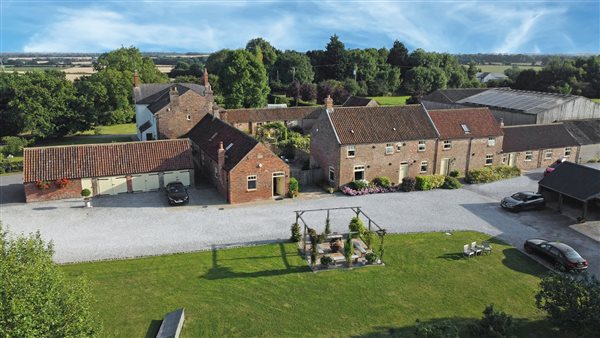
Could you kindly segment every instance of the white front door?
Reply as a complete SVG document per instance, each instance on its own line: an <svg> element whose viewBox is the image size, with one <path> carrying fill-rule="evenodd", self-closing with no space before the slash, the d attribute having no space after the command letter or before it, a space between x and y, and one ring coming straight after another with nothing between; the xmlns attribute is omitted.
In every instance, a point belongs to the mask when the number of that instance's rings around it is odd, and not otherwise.
<svg viewBox="0 0 600 338"><path fill-rule="evenodd" d="M275 172L273 173L272 174L272 192L274 197L279 196L284 196L285 194L285 173L283 172Z"/></svg>
<svg viewBox="0 0 600 338"><path fill-rule="evenodd" d="M399 179L398 183L401 183L403 178L406 177L408 177L409 173L409 166L408 162L404 161L400 163L399 175Z"/></svg>
<svg viewBox="0 0 600 338"><path fill-rule="evenodd" d="M511 167L515 167L516 158L516 154L514 153L510 153L509 156L508 161L508 165Z"/></svg>
<svg viewBox="0 0 600 338"><path fill-rule="evenodd" d="M450 162L449 158L442 158L440 162L440 175L446 176L447 175L448 175L449 164Z"/></svg>

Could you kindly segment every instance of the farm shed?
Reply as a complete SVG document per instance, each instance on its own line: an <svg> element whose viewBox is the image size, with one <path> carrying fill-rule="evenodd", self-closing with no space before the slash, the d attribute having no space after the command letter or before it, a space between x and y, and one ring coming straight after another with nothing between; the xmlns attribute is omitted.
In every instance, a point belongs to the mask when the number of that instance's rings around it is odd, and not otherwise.
<svg viewBox="0 0 600 338"><path fill-rule="evenodd" d="M580 145L580 149L578 157L578 163L583 163L595 160L596 161L600 161L600 118L598 119L592 119L578 120L564 121L565 127L568 131L577 141Z"/></svg>
<svg viewBox="0 0 600 338"><path fill-rule="evenodd" d="M158 190L173 181L180 181L186 185L191 185L193 174L193 164L190 141L186 139L85 145L28 148L24 149L24 172L23 177L26 200L28 202L80 197L81 190L87 188L95 195L110 195Z"/></svg>
<svg viewBox="0 0 600 338"><path fill-rule="evenodd" d="M581 213L580 220L585 220L588 216L588 210L593 203L597 205L600 201L600 170L585 166L573 163L567 161L558 166L551 174L544 177L539 183L539 190L548 201L558 201L558 212L562 211L565 202L573 202L581 208Z"/></svg>

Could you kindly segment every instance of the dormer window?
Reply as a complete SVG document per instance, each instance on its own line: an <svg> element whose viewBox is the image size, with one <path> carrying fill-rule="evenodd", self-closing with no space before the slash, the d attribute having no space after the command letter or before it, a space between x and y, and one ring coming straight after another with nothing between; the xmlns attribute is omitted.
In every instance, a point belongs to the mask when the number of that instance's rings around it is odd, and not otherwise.
<svg viewBox="0 0 600 338"><path fill-rule="evenodd" d="M461 126L465 134L470 134L471 132L469 128L466 124L461 124Z"/></svg>

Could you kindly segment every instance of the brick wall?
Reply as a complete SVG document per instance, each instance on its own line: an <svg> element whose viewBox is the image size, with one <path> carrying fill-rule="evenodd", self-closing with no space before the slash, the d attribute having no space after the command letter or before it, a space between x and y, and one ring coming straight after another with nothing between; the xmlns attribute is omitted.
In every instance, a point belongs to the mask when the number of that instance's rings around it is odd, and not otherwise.
<svg viewBox="0 0 600 338"><path fill-rule="evenodd" d="M267 200L273 198L273 178L272 174L275 172L283 172L285 175L283 179L284 190L283 192L285 197L289 190L289 181L290 175L289 166L272 152L264 144L258 143L237 166L230 171L228 176L229 182L229 188L228 199L230 203L241 203L260 200ZM257 186L256 190L248 191L247 186L247 177L251 175L257 176Z"/></svg>
<svg viewBox="0 0 600 338"><path fill-rule="evenodd" d="M213 103L213 99L211 94L203 96L191 90L189 90L179 96L178 104L173 104L173 102L165 107L157 113L157 126L158 134L160 139L173 139L178 138L186 134L192 128L208 113L212 113ZM188 115L190 119L188 121Z"/></svg>
<svg viewBox="0 0 600 338"><path fill-rule="evenodd" d="M493 165L500 165L502 162L501 152L502 148L503 136L495 136L495 146L488 146L488 138L462 139L451 139L451 149L444 149L444 139L439 139L437 147L437 155L435 173L439 175L441 171L442 159L446 158L450 160L449 171L458 170L463 176L468 169L479 169L486 166L486 155L490 154L493 155Z"/></svg>
<svg viewBox="0 0 600 338"><path fill-rule="evenodd" d="M80 179L69 180L69 182L65 188L57 188L54 181L50 181L50 188L43 190L38 188L35 182L24 183L24 187L26 199L26 202L33 202L55 200L71 198L81 198L81 193L82 187Z"/></svg>
<svg viewBox="0 0 600 338"><path fill-rule="evenodd" d="M543 168L547 167L556 161L564 157L568 160L572 161L576 161L576 158L579 148L578 146L571 147L571 153L569 157L565 157L565 147L551 149L547 149L531 150L531 160L526 160L526 151L512 153L516 155L515 162L515 166L523 170L529 170L537 168ZM552 155L550 159L546 159L545 154L546 150L551 151ZM505 156L507 165L508 161L509 154L504 154L501 156Z"/></svg>
<svg viewBox="0 0 600 338"><path fill-rule="evenodd" d="M320 167L326 182L327 181L332 186L336 187L340 186L339 182L340 146L338 143L333 129L326 114L321 114L312 127L311 132L310 149L311 163L311 167ZM329 168L330 166L334 168L335 174L335 178L334 182L329 182ZM321 182L315 182L319 184Z"/></svg>
<svg viewBox="0 0 600 338"><path fill-rule="evenodd" d="M418 140L392 142L393 150L392 154L386 154L386 143L376 144L363 144L355 145L355 156L352 158L347 156L347 146L343 145L340 150L341 163L340 166L338 187L348 184L354 180L354 167L360 165L365 166L365 179L369 181L373 180L376 176L387 176L395 184L399 183L400 168L401 162L407 162L408 166L408 176L414 177L420 174L432 174L435 166L435 153L436 139L425 140L425 151L418 151ZM421 172L421 161L427 161L427 168L426 172ZM399 143L401 148L396 148Z"/></svg>

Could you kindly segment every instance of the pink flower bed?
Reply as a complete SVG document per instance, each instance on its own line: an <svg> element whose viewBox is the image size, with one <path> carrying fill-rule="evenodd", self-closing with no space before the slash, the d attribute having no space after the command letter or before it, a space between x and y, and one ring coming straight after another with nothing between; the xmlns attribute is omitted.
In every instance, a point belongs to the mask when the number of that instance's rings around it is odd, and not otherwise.
<svg viewBox="0 0 600 338"><path fill-rule="evenodd" d="M359 190L355 190L349 187L349 186L345 186L341 189L343 193L350 196L365 195L369 194L382 193L395 192L399 190L399 187L389 186L391 187L370 187Z"/></svg>

